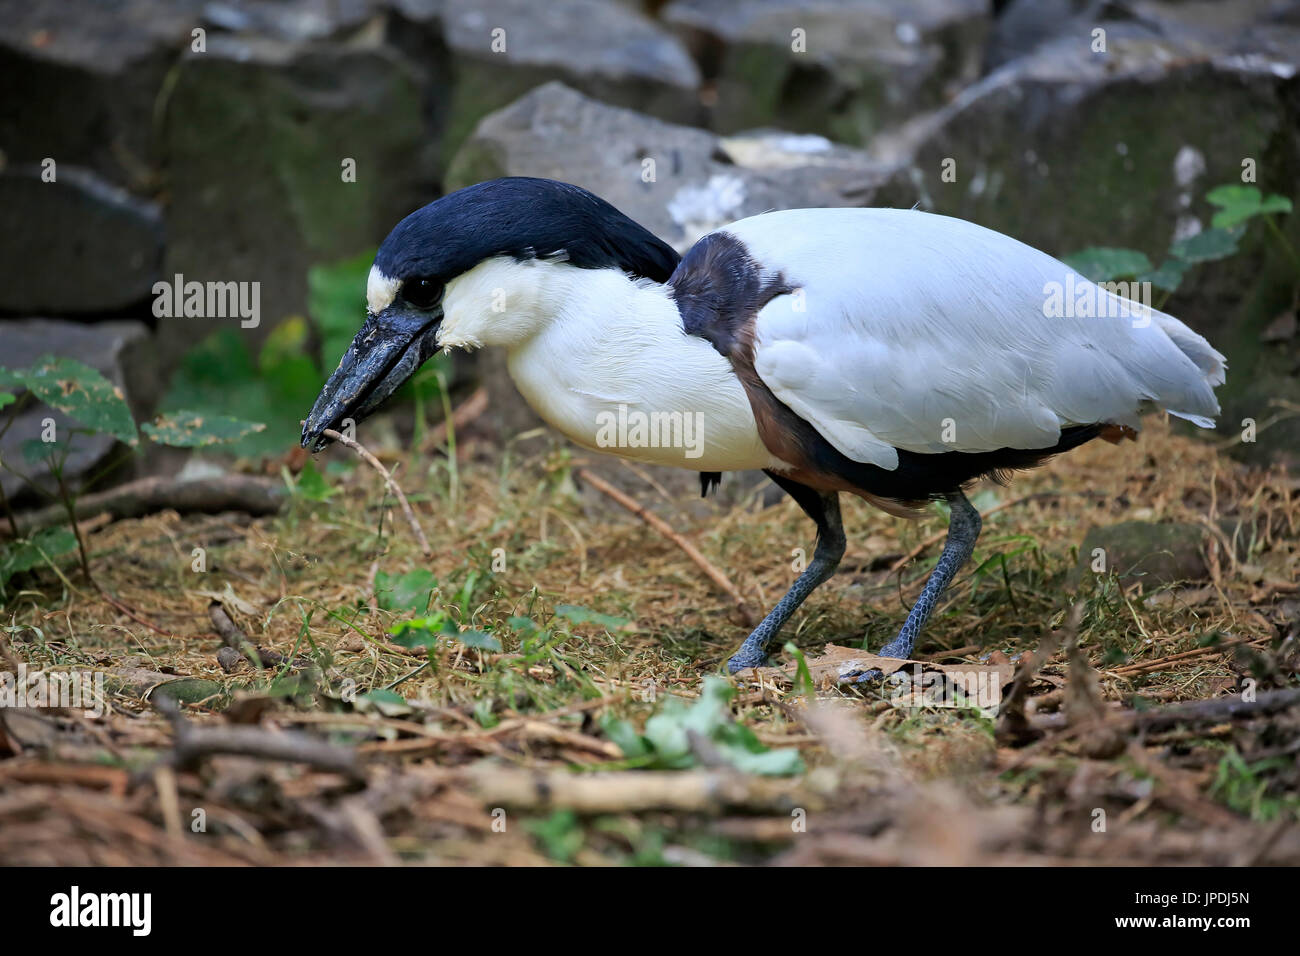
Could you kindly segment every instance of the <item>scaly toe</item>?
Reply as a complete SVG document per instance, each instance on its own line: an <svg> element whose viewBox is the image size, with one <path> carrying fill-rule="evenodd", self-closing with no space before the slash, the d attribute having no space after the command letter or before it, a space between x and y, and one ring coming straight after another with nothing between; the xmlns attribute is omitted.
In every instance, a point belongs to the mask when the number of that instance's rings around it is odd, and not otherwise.
<svg viewBox="0 0 1300 956"><path fill-rule="evenodd" d="M768 662L766 655L741 649L727 661L727 668L729 673L734 674L748 669L765 666Z"/></svg>
<svg viewBox="0 0 1300 956"><path fill-rule="evenodd" d="M873 669L866 671L853 671L840 675L837 682L842 685L861 684L883 679L884 675L883 672L877 669Z"/></svg>

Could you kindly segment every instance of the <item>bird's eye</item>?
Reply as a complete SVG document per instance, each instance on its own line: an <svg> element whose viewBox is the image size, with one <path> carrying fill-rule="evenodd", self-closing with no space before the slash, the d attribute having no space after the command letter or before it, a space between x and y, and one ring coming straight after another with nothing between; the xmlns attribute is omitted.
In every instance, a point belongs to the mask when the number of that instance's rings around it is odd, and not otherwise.
<svg viewBox="0 0 1300 956"><path fill-rule="evenodd" d="M410 304L422 309L430 308L438 302L442 294L443 286L433 278L417 278L405 282L403 288L403 296Z"/></svg>

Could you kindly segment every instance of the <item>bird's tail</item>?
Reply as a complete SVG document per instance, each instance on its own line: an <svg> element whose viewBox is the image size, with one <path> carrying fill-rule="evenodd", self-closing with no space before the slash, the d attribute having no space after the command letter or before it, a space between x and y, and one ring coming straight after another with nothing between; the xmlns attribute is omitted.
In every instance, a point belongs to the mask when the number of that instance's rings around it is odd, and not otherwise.
<svg viewBox="0 0 1300 956"><path fill-rule="evenodd" d="M1200 380L1184 387L1179 401L1165 405L1167 413L1191 422L1203 428L1215 428L1214 416L1219 415L1220 407L1212 389L1225 383L1226 367L1225 356L1212 347L1205 338L1174 317L1158 312L1153 312L1153 322L1183 355L1192 362L1200 374Z"/></svg>

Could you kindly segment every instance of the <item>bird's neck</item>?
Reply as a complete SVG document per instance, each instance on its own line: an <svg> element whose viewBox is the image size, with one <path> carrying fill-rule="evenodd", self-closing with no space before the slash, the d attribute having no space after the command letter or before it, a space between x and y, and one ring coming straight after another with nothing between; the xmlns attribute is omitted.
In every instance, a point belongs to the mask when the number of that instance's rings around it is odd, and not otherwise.
<svg viewBox="0 0 1300 956"><path fill-rule="evenodd" d="M641 312L660 313L673 308L664 286L646 281L635 281L615 269L582 269L557 260L519 260L499 256L483 262L448 283L443 301L444 315L438 340L443 347L472 349L496 345L514 350L556 325L573 326L577 318L589 325L616 324Z"/></svg>
<svg viewBox="0 0 1300 956"><path fill-rule="evenodd" d="M685 334L679 309L665 285L631 278L615 269L580 269L562 262L490 260L449 284L444 301L444 320L439 342L445 346L474 348L494 345L506 348L509 371L521 393L538 414L577 443L635 459L708 471L767 467L770 457L759 439L746 394L727 361L705 339ZM644 436L637 429L638 421L648 425Z"/></svg>

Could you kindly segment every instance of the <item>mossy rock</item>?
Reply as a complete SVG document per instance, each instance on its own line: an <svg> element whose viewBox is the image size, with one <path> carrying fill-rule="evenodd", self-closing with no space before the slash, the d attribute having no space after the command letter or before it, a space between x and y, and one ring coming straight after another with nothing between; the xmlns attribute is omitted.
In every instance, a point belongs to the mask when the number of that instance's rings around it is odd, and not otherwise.
<svg viewBox="0 0 1300 956"><path fill-rule="evenodd" d="M1207 537L1204 527L1193 523L1129 521L1090 529L1080 548L1078 564L1074 576L1078 581L1091 574L1114 574L1123 582L1142 581L1146 590L1165 585L1205 581L1210 577L1204 551Z"/></svg>

